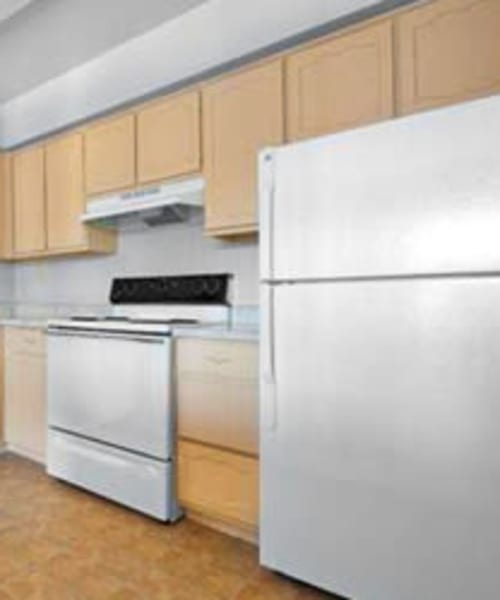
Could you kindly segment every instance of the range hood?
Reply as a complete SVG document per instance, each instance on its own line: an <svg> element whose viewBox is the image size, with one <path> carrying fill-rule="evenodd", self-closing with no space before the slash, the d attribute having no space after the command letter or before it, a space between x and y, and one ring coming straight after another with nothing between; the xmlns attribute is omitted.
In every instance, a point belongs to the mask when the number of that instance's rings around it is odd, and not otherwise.
<svg viewBox="0 0 500 600"><path fill-rule="evenodd" d="M87 202L87 210L81 217L81 222L106 227L117 227L141 221L150 226L174 223L187 220L193 212L202 210L203 205L205 182L201 176L191 178L112 195L93 198Z"/></svg>

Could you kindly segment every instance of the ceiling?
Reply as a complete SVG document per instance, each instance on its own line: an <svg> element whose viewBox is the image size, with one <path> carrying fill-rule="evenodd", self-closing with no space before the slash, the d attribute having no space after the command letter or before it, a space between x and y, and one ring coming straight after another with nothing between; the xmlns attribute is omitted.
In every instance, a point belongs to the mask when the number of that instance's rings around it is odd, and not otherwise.
<svg viewBox="0 0 500 600"><path fill-rule="evenodd" d="M0 103L22 94L51 79L111 49L116 46L190 10L208 0L0 0L0 99Z"/></svg>

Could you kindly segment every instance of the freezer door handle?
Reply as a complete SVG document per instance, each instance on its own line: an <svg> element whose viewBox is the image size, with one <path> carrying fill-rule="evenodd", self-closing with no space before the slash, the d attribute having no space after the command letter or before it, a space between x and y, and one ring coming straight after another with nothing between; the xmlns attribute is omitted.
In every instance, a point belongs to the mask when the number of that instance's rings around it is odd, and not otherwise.
<svg viewBox="0 0 500 600"><path fill-rule="evenodd" d="M274 332L275 328L274 317L274 291L272 286L266 286L266 295L264 309L266 322L265 331L263 338L264 346L262 354L262 403L261 407L262 421L262 426L269 431L275 431L277 427L278 417L277 400L276 377L275 350L275 337Z"/></svg>
<svg viewBox="0 0 500 600"><path fill-rule="evenodd" d="M275 196L274 165L274 155L272 149L265 149L260 153L259 160L259 214L260 264L261 280L272 280L274 267L273 263L274 241L273 243L274 229L274 224L273 219Z"/></svg>

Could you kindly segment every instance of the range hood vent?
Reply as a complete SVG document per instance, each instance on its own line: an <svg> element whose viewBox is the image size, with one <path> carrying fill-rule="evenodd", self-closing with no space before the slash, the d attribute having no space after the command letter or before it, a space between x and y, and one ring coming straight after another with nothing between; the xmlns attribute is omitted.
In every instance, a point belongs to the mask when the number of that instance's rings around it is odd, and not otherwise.
<svg viewBox="0 0 500 600"><path fill-rule="evenodd" d="M140 221L149 226L161 225L171 223L176 223L187 220L193 212L200 211L203 207L205 183L202 176L149 187L134 191L94 198L87 202L87 210L81 217L81 222L106 227L118 227Z"/></svg>

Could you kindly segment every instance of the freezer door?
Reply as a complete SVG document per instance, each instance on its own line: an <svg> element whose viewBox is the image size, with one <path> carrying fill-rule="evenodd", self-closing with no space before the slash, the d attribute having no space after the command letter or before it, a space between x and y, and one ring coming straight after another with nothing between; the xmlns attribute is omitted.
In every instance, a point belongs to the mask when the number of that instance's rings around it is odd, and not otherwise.
<svg viewBox="0 0 500 600"><path fill-rule="evenodd" d="M500 279L487 278L396 280L381 282L280 285L264 295L266 321L263 354L261 449L261 562L268 567L355 600L465 600L497 597L500 586L500 548L498 528L500 521Z"/></svg>
<svg viewBox="0 0 500 600"><path fill-rule="evenodd" d="M272 170L268 160L261 159L261 275L263 279L289 280L386 275L498 271L500 263L500 175L498 144L500 137L500 96L393 121L282 148L271 152Z"/></svg>

